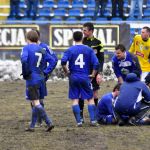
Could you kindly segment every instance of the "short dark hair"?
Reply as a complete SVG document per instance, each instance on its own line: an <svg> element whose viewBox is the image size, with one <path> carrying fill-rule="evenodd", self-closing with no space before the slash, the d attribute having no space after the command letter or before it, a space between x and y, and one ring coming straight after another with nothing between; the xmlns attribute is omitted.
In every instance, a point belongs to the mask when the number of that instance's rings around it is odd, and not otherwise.
<svg viewBox="0 0 150 150"><path fill-rule="evenodd" d="M73 38L75 42L77 42L81 41L83 37L83 33L80 31L75 31L73 34Z"/></svg>
<svg viewBox="0 0 150 150"><path fill-rule="evenodd" d="M38 42L39 38L39 37L36 31L32 30L26 33L26 39L30 40L32 42Z"/></svg>
<svg viewBox="0 0 150 150"><path fill-rule="evenodd" d="M118 83L114 86L113 91L114 93L115 91L116 90L120 91L120 87L121 85L122 84Z"/></svg>
<svg viewBox="0 0 150 150"><path fill-rule="evenodd" d="M150 28L148 26L144 26L142 29L146 29L148 33L149 32L150 34Z"/></svg>
<svg viewBox="0 0 150 150"><path fill-rule="evenodd" d="M122 44L118 44L115 48L115 50L118 50L119 49L123 52L127 51L126 50L125 46Z"/></svg>
<svg viewBox="0 0 150 150"><path fill-rule="evenodd" d="M87 30L91 30L94 31L94 27L93 23L89 22L88 22L84 24L83 23L83 27L87 27L89 29Z"/></svg>

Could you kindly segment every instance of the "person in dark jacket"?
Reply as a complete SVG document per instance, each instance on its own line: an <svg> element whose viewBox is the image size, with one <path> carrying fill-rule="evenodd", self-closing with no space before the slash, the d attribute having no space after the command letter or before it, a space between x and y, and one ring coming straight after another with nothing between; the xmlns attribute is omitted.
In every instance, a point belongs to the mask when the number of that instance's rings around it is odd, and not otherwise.
<svg viewBox="0 0 150 150"><path fill-rule="evenodd" d="M8 18L16 17L14 18L18 19L19 15L19 6L20 0L10 0L10 12Z"/></svg>
<svg viewBox="0 0 150 150"><path fill-rule="evenodd" d="M111 0L112 4L112 17L117 17L116 13L117 15L117 7L119 12L119 17L123 19L124 19L123 10L123 4L124 4L123 0Z"/></svg>
<svg viewBox="0 0 150 150"><path fill-rule="evenodd" d="M27 12L27 17L29 17L30 18L31 16L34 21L35 20L37 15L38 7L39 0L26 0L27 10L26 14ZM33 15L33 17L31 14L32 11Z"/></svg>
<svg viewBox="0 0 150 150"><path fill-rule="evenodd" d="M100 10L100 16L103 17L104 17L104 12L107 4L107 0L95 0L95 6L94 17L94 21L97 17L97 15Z"/></svg>

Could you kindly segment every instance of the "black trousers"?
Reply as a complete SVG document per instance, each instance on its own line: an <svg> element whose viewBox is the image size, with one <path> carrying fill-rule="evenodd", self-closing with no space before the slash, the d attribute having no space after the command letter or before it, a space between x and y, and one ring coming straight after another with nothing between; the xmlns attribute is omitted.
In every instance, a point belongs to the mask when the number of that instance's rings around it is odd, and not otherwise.
<svg viewBox="0 0 150 150"><path fill-rule="evenodd" d="M116 14L117 14L117 8L118 8L118 11L119 11L119 17L121 17L122 18L123 17L123 0L112 0L112 17L116 17ZM117 7L117 6L119 6Z"/></svg>

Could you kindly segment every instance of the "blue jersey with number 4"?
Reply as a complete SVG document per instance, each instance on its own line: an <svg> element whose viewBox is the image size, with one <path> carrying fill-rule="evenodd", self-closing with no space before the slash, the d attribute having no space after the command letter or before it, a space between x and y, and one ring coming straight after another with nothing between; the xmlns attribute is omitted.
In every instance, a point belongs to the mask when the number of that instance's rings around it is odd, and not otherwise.
<svg viewBox="0 0 150 150"><path fill-rule="evenodd" d="M89 75L92 69L97 70L99 66L99 63L97 58L96 55L95 55L93 50L89 47L85 45L77 45L70 47L66 52L65 50L64 55L61 61L62 64L65 64L68 60L69 62L69 69L71 74L79 74L80 76L85 75Z"/></svg>

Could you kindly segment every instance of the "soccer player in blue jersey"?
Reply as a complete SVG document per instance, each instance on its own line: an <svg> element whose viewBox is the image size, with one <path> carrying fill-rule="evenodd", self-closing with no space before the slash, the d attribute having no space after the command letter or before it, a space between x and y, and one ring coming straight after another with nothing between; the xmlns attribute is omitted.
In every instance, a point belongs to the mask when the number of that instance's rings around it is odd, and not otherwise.
<svg viewBox="0 0 150 150"><path fill-rule="evenodd" d="M99 68L95 77L91 82L92 84L94 95L94 100L96 107L98 103L98 90L100 89L100 85L102 81L102 76L104 60L104 48L102 43L99 39L95 38L93 34L94 32L94 24L90 22L85 22L87 23L83 24L83 33L84 37L82 43L83 41L83 44L88 46L92 48L96 55L98 59L100 64L99 67ZM79 103L81 116L82 122L84 122L84 117L83 113L84 107L84 101L81 99L79 99Z"/></svg>
<svg viewBox="0 0 150 150"><path fill-rule="evenodd" d="M51 131L54 127L51 120L47 115L45 110L40 103L39 98L40 100L40 97L45 95L45 86L43 86L45 83L45 76L46 76L52 71L55 64L55 61L52 56L48 55L46 51L40 47L37 43L39 38L37 33L35 31L31 30L32 31L27 32L26 36L27 42L28 44L24 47L23 47L21 55L22 71L23 78L26 80L26 86L28 95L28 99L31 101L33 106L32 111L32 116L31 120L30 127L25 130L28 131L34 131L35 123L36 125L37 117L39 116L45 121L47 125L47 130L45 131ZM44 65L46 61L48 64L48 65L43 71L43 63Z"/></svg>
<svg viewBox="0 0 150 150"><path fill-rule="evenodd" d="M47 53L53 57L55 61L53 65L54 66L52 70L51 69L51 73L55 68L57 64L58 60L58 59L55 53L51 50L47 44L40 41L40 32L37 30L33 30L36 31L39 37L38 43L40 47L41 46L44 50L45 49ZM38 120L37 124L38 122L37 126L41 126L42 125L42 121L41 118L38 118ZM43 102L44 98L45 97L41 97L40 99L40 103L44 108L44 100ZM43 70L47 67L47 63L46 61L44 65L43 63ZM45 96L47 96L47 91L46 82L45 85ZM47 81L49 77L50 74L48 74L45 79L45 81Z"/></svg>
<svg viewBox="0 0 150 150"><path fill-rule="evenodd" d="M84 101L84 99L88 100L88 109L90 118L91 126L97 126L97 124L95 116L95 106L93 97L93 93L91 83L91 78L95 77L95 75L99 67L99 63L97 58L94 52L91 48L87 46L82 44L82 40L83 36L82 32L78 31L77 31L73 33L73 38L75 42L75 45L70 47L67 51L65 51L63 56L61 60L61 63L64 71L69 78L69 98L72 99L72 110L74 114L77 124L77 126L82 126L82 122L80 116L79 98L81 97ZM69 69L68 71L67 62L69 62ZM92 69L92 74L91 72Z"/></svg>
<svg viewBox="0 0 150 150"><path fill-rule="evenodd" d="M120 88L121 84L118 83L113 89L113 92L108 93L102 96L101 99L99 99L97 107L96 116L97 120L99 124L115 124L117 123L117 119L114 112L113 105L117 96L119 95Z"/></svg>
<svg viewBox="0 0 150 150"><path fill-rule="evenodd" d="M150 126L150 122L149 118L145 120L145 116L150 109L150 91L146 84L141 81L140 82L140 77L136 75L138 74L133 73L129 73L126 78L125 82L123 82L122 86L121 86L119 95L115 102L114 107L114 108L120 119L119 123L120 125L131 124L135 124L140 125L149 124Z"/></svg>
<svg viewBox="0 0 150 150"><path fill-rule="evenodd" d="M120 44L115 47L115 54L112 59L113 67L114 72L117 78L119 83L123 83L123 82L125 79L127 74L132 72L135 71L140 73L138 74L141 74L141 70L139 62L136 56L132 54L127 51L126 50L124 45Z"/></svg>

